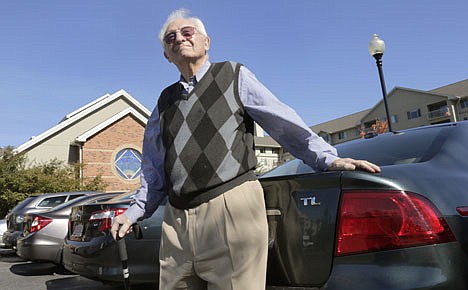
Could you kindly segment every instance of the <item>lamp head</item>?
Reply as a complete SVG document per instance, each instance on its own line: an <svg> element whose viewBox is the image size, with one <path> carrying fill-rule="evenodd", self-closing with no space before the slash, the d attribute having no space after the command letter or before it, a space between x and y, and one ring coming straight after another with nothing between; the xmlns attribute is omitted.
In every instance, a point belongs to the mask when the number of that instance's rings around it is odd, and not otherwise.
<svg viewBox="0 0 468 290"><path fill-rule="evenodd" d="M373 34L373 36L369 44L368 48L369 52L373 57L377 58L377 57L381 58L385 51L385 42L379 38L380 37L376 34Z"/></svg>

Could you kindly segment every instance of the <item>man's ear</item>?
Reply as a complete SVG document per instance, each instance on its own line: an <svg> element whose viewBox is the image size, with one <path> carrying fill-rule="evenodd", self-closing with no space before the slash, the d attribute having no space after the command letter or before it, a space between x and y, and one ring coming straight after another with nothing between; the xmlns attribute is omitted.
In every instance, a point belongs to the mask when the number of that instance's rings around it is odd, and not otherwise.
<svg viewBox="0 0 468 290"><path fill-rule="evenodd" d="M167 59L169 63L173 63L172 62L166 52L164 51L163 53L165 58Z"/></svg>
<svg viewBox="0 0 468 290"><path fill-rule="evenodd" d="M205 42L205 53L206 55L209 50L210 46L210 38L207 36L206 35Z"/></svg>

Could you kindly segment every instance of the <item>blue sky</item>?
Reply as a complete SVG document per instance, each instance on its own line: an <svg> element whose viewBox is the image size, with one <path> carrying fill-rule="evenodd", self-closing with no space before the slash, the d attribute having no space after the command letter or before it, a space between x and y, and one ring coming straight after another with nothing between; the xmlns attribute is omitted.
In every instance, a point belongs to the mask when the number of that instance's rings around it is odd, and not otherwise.
<svg viewBox="0 0 468 290"><path fill-rule="evenodd" d="M293 0L289 1L182 1L178 0L164 1L145 0L131 1L110 0L52 1L12 1L0 0L0 99L1 103L0 126L0 147L8 145L18 146L55 125L67 114L105 94L124 89L152 111L161 89L178 79L179 75L175 67L164 59L157 35L168 14L175 9L183 7L204 20L211 42L210 61L234 60L244 64L279 98L296 110L309 126L373 107L382 97L375 60L368 54L367 47L373 33L378 33L386 43L383 67L388 92L396 86L422 90L429 90L468 78L467 1L402 0L382 1Z"/></svg>

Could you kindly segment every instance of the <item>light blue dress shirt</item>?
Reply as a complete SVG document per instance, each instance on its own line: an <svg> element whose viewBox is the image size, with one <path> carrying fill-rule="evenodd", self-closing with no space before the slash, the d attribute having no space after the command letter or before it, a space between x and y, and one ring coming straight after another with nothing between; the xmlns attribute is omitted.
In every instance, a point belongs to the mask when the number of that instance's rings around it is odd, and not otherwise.
<svg viewBox="0 0 468 290"><path fill-rule="evenodd" d="M300 159L313 168L319 171L326 170L330 164L338 158L336 149L327 143L307 126L294 110L280 101L257 79L253 73L244 66L241 66L239 74L239 95L245 109L255 122L259 124L267 133L296 158ZM135 196L134 201L129 209L125 213L131 222L135 222L139 217L149 217L157 208L160 202L166 195L164 191L165 182L164 171L164 159L165 153L161 136L158 107L156 107L149 119L144 133L141 185ZM208 60L195 75L197 81L201 79L211 66ZM181 76L180 83L189 94L196 84L192 82L187 83Z"/></svg>

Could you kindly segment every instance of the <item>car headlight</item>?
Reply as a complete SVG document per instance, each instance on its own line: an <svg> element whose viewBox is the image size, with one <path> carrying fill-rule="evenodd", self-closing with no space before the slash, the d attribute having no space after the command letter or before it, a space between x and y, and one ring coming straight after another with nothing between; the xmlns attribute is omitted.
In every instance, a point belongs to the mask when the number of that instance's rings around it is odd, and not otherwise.
<svg viewBox="0 0 468 290"><path fill-rule="evenodd" d="M19 224L23 223L24 219L24 216L20 215L18 215L17 217L16 215L15 221L18 225Z"/></svg>

